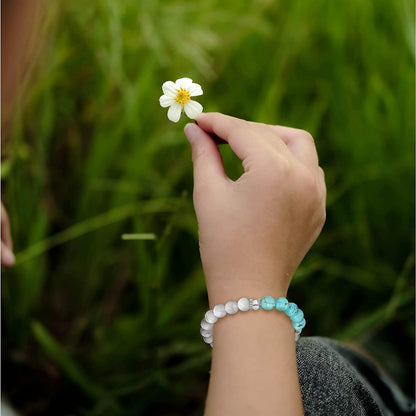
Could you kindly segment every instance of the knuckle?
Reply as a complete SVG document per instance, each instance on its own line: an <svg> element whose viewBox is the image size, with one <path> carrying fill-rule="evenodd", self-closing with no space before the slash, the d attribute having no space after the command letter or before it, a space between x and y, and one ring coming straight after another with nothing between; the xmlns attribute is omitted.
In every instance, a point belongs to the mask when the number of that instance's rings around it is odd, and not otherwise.
<svg viewBox="0 0 416 416"><path fill-rule="evenodd" d="M322 221L325 222L325 201L326 199L325 192L322 190L320 181L315 174L307 169L306 168L300 177L300 181L299 190L304 199L309 201L308 205L316 212L321 213L322 211ZM321 218L321 215L318 216Z"/></svg>
<svg viewBox="0 0 416 416"><path fill-rule="evenodd" d="M264 163L264 167L266 171L270 174L271 178L275 179L279 181L284 178L288 178L291 174L292 168L291 163L287 159L270 154L268 156Z"/></svg>
<svg viewBox="0 0 416 416"><path fill-rule="evenodd" d="M326 221L326 211L325 204L323 204L321 209L318 221L318 225L320 229L322 229Z"/></svg>
<svg viewBox="0 0 416 416"><path fill-rule="evenodd" d="M314 175L309 169L305 168L301 176L302 187L304 192L308 194L318 194L318 189L317 182Z"/></svg>
<svg viewBox="0 0 416 416"><path fill-rule="evenodd" d="M326 221L327 214L326 216L326 211L325 206L322 211L321 222L321 226L323 227Z"/></svg>
<svg viewBox="0 0 416 416"><path fill-rule="evenodd" d="M284 158L279 158L279 159L278 163L275 164L276 168L280 175L286 178L292 175L293 171L293 167L291 162L290 164L290 161Z"/></svg>
<svg viewBox="0 0 416 416"><path fill-rule="evenodd" d="M315 142L313 136L309 132L305 130L301 130L300 132L300 136L306 141L314 145L315 145Z"/></svg>
<svg viewBox="0 0 416 416"><path fill-rule="evenodd" d="M327 189L326 191L325 173L324 171L320 166L318 170L320 178L319 182L323 195L324 200L326 199L326 195Z"/></svg>

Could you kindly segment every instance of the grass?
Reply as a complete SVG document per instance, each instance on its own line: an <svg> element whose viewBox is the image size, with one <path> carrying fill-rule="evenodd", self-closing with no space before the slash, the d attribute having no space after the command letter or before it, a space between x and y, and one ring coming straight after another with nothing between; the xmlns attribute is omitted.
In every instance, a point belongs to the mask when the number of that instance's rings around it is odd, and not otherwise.
<svg viewBox="0 0 416 416"><path fill-rule="evenodd" d="M208 378L210 351L199 341L199 322L207 304L204 280L199 260L197 227L192 205L192 168L190 151L181 131L185 121L173 126L158 102L163 81L191 75L206 91L201 100L206 111L218 111L248 119L303 128L314 135L328 186L328 221L320 238L299 268L289 293L306 311L309 322L304 335L321 335L359 342L383 364L409 394L414 389L414 176L414 5L408 0L368 2L345 0L330 3L319 0L227 2L204 0L195 5L182 1L97 1L88 3L76 0L58 4L48 11L47 36L37 64L36 75L24 102L16 107L13 132L6 139L2 164L3 200L10 214L18 264L13 270L4 270L2 289L4 391L14 405L28 415L53 414L78 415L201 414ZM237 177L242 168L227 147L221 149L230 176Z"/></svg>

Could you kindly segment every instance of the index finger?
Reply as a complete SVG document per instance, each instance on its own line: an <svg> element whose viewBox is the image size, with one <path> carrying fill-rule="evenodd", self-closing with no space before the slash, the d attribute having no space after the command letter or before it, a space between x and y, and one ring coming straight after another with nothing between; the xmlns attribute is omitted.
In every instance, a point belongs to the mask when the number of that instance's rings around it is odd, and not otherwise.
<svg viewBox="0 0 416 416"><path fill-rule="evenodd" d="M209 134L213 134L226 141L235 153L242 161L249 156L253 156L261 154L261 149L258 144L262 142L261 136L253 129L251 123L244 120L218 113L202 113L196 120L199 127Z"/></svg>
<svg viewBox="0 0 416 416"><path fill-rule="evenodd" d="M213 133L222 139L228 142L228 138L233 128L240 128L249 127L249 122L241 119L216 112L212 112L208 113L202 113L196 120L198 125L204 130L209 133Z"/></svg>

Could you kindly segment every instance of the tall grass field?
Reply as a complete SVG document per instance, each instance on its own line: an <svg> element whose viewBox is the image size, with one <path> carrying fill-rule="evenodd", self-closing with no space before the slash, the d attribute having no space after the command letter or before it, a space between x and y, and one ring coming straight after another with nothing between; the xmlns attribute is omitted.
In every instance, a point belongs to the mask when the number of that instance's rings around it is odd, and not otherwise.
<svg viewBox="0 0 416 416"><path fill-rule="evenodd" d="M2 138L2 200L9 212L16 256L16 267L2 271L2 387L5 398L24 415L124 415L202 415L209 376L211 349L200 340L199 323L209 304L198 249L198 230L192 203L192 165L190 149L182 131L186 120L171 124L158 100L163 82L187 76L202 85L204 111L218 111L245 119L306 129L314 136L328 189L326 227L294 276L288 295L305 310L307 325L302 336L324 336L358 344L372 355L409 395L414 393L414 132L414 3L409 0L254 0L246 1L120 0L70 1L50 2L44 20L43 39L31 77L16 103L11 131ZM236 179L242 171L241 164L227 146L220 146L227 172Z"/></svg>

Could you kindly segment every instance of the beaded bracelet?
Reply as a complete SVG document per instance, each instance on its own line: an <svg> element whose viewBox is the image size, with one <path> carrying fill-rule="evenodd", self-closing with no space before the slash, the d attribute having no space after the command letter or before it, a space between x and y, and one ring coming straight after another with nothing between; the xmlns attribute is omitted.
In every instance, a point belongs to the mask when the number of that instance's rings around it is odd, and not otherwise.
<svg viewBox="0 0 416 416"><path fill-rule="evenodd" d="M301 333L306 324L303 311L294 303L290 302L284 297L280 297L275 300L272 296L266 296L262 298L253 300L245 297L240 298L237 302L232 300L225 303L225 305L221 304L216 305L212 310L207 311L201 322L200 332L205 343L209 344L213 348L213 327L219 318L224 318L227 314L232 315L236 314L239 310L245 312L251 310L257 310L261 309L266 310L271 310L275 308L279 311L283 311L290 318L295 331L295 341L298 341Z"/></svg>

